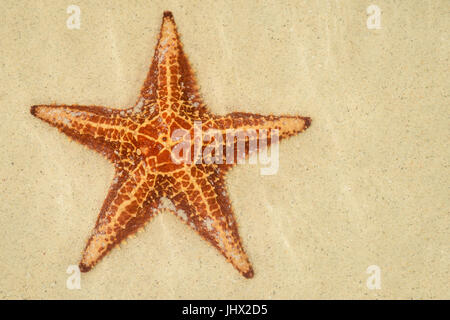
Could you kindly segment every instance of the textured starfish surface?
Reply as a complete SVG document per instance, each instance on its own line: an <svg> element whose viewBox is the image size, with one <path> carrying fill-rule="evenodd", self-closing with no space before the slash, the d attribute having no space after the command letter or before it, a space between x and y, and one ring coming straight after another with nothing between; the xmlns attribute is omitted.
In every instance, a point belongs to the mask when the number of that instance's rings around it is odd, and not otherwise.
<svg viewBox="0 0 450 320"><path fill-rule="evenodd" d="M79 266L81 271L86 272L94 266L111 250L126 238L139 230L160 211L169 210L216 248L244 277L253 278L253 269L243 248L229 198L227 194L224 177L234 163L176 162L171 156L172 149L181 141L171 138L176 129L185 129L192 137L196 123L201 123L201 130L215 129L225 137L228 129L253 129L259 134L274 129L279 130L279 138L283 139L303 131L310 125L310 118L297 116L265 116L247 113L232 113L222 116L212 114L201 99L193 72L183 50L172 14L165 11L154 56L148 74L135 105L126 109L114 109L96 106L62 105L36 105L31 107L31 114L56 127L72 139L102 154L115 165L115 177L101 209L93 231L84 250ZM248 152L251 138L245 138L245 147ZM235 137L230 144L236 145L241 138ZM270 145L271 137L267 136L266 146ZM259 144L262 134L254 138ZM208 146L202 142L202 151Z"/></svg>

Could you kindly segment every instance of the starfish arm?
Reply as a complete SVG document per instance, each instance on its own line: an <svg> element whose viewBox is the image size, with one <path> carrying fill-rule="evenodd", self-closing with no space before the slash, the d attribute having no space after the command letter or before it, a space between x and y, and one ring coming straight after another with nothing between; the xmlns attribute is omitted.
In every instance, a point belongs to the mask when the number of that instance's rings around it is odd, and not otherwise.
<svg viewBox="0 0 450 320"><path fill-rule="evenodd" d="M263 129L269 131L275 129L279 130L279 138L283 139L304 131L310 126L312 120L308 117L294 116L275 116L273 115L265 116L257 114L238 112L234 112L223 116L216 116L215 119L211 120L212 124L210 127L221 130L233 129L236 130L254 130L258 132Z"/></svg>
<svg viewBox="0 0 450 320"><path fill-rule="evenodd" d="M141 95L136 104L151 105L158 100L161 112L170 107L176 111L181 111L187 113L201 114L207 112L207 110L200 96L194 73L186 56L183 50L172 13L165 11L163 18L161 28L153 59L147 77L141 90Z"/></svg>
<svg viewBox="0 0 450 320"><path fill-rule="evenodd" d="M251 154L270 146L276 132L278 141L300 133L307 129L311 123L310 117L292 116L273 116L275 115L264 116L257 114L237 112L221 116L215 116L202 124L202 132L208 132L208 130L213 130L212 136L216 132L221 136L223 148L222 155L222 166L227 169L231 168L240 159L247 157ZM237 152L243 147L242 153ZM231 156L227 154L232 150Z"/></svg>
<svg viewBox="0 0 450 320"><path fill-rule="evenodd" d="M125 111L121 110L95 106L61 105L36 105L31 107L31 114L45 121L59 130L74 140L102 154L112 161L118 161L120 154L128 153L135 143L133 134L131 130L137 128L137 124L134 124L131 120L124 117Z"/></svg>
<svg viewBox="0 0 450 320"><path fill-rule="evenodd" d="M179 171L176 175L179 179L173 181L172 187L168 193L170 199L176 208L171 211L206 240L222 253L222 254L245 278L252 278L254 274L252 267L242 245L237 226L225 186L222 169L199 165Z"/></svg>
<svg viewBox="0 0 450 320"><path fill-rule="evenodd" d="M127 175L116 175L116 176L102 207L95 226L82 255L79 267L82 272L87 272L101 260L105 255L129 236L135 233L147 223L150 219L156 215L159 201L154 188L156 177L153 175L146 174L142 163L135 167L133 171Z"/></svg>

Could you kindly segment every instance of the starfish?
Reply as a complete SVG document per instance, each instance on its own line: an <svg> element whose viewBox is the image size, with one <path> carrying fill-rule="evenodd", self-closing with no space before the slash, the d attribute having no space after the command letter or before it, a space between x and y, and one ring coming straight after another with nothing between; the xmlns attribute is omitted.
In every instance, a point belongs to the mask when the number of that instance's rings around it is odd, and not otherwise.
<svg viewBox="0 0 450 320"><path fill-rule="evenodd" d="M203 161L175 162L170 152L179 144L190 140L172 138L177 129L192 134L198 122L203 130L214 129L225 137L229 129L252 129L261 134L252 138L235 138L227 145L223 144L223 150L231 145L236 146L241 142L245 141L246 158L252 153L249 147L251 141L257 141L259 150L264 147L261 138L268 138L264 146L269 146L272 141L269 132L272 128L278 130L280 140L301 132L309 126L311 121L309 117L264 115L236 112L221 116L212 114L201 98L193 71L183 50L172 13L165 11L163 17L161 28L152 63L135 105L124 109L118 109L96 106L64 105L35 105L31 107L30 113L55 127L72 139L105 156L115 167L115 176L82 255L79 267L82 272L88 272L111 250L139 230L162 210L170 211L212 245L246 278L253 277L254 271L242 244L225 183L225 175L235 164L236 152L232 161L207 163ZM208 147L205 142L201 142L201 151ZM188 149L193 150L195 146L191 141Z"/></svg>

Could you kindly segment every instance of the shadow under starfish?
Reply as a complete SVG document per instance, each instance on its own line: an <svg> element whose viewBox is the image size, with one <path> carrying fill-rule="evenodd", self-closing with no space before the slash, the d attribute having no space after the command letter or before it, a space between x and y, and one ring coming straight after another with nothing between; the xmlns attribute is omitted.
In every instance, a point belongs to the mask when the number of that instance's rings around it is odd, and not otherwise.
<svg viewBox="0 0 450 320"><path fill-rule="evenodd" d="M49 123L74 140L102 154L115 165L115 177L101 209L94 229L85 247L79 267L82 272L90 271L112 248L140 229L165 206L222 253L245 278L253 277L254 271L243 248L225 185L224 179L227 172L235 163L176 163L171 160L171 150L180 142L172 140L172 135L176 130L183 129L193 135L195 122L200 121L202 130L216 129L225 137L228 129L252 129L260 135L256 138L259 147L261 137L267 138L269 146L271 141L270 130L278 129L280 140L299 133L309 127L311 121L309 117L291 116L266 116L241 112L220 116L211 113L201 99L193 72L183 51L172 13L164 12L160 34L151 66L135 106L125 109L114 109L96 106L62 105L36 105L31 107L31 114ZM236 151L239 138L232 140ZM249 138L245 142L245 149L249 151ZM267 137L262 133L267 131Z"/></svg>

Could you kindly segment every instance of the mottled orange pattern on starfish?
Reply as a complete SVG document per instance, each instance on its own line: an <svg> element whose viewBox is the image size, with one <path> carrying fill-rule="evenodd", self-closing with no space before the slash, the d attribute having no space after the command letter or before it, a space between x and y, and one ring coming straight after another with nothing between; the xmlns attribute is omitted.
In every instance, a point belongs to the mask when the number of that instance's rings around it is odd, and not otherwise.
<svg viewBox="0 0 450 320"><path fill-rule="evenodd" d="M133 107L125 109L113 109L95 106L61 105L38 105L30 107L32 114L54 126L71 138L102 154L115 165L115 177L104 202L92 233L83 252L79 266L81 271L86 272L94 266L112 249L143 226L164 208L172 212L222 253L243 276L251 278L254 272L243 247L224 182L225 174L234 165L229 163L216 164L194 163L176 163L171 158L171 150L178 142L172 140L172 135L177 128L187 130L193 137L195 121L201 121L202 130L218 129L225 138L227 129L254 129L257 133L266 132L261 129L278 129L280 140L306 130L310 123L310 118L297 116L265 116L247 113L233 113L223 116L211 114L201 99L193 72L183 50L172 14L165 11L157 45L151 66L137 102ZM245 142L247 152L249 141L248 137ZM231 142L237 145L239 137ZM272 141L268 135L268 145Z"/></svg>

